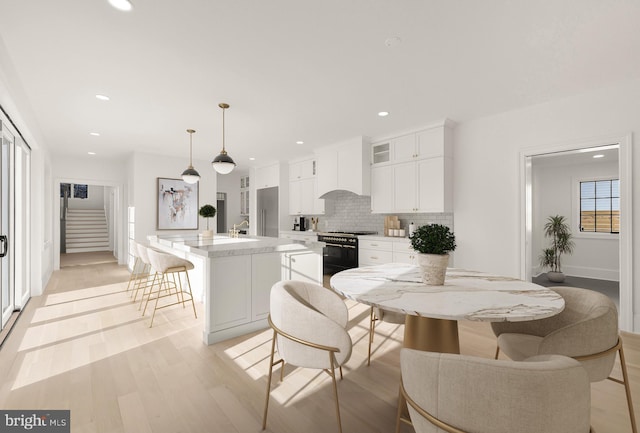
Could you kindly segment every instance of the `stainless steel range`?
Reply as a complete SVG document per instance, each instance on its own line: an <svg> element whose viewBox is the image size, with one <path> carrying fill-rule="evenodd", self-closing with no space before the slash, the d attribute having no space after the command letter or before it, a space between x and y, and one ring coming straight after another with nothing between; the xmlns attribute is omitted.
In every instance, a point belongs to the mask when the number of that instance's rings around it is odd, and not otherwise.
<svg viewBox="0 0 640 433"><path fill-rule="evenodd" d="M358 235L374 235L378 232L354 231L347 232L338 231L334 232L324 232L318 233L318 240L327 243L323 250L323 270L324 274L332 275L343 270L358 267Z"/></svg>

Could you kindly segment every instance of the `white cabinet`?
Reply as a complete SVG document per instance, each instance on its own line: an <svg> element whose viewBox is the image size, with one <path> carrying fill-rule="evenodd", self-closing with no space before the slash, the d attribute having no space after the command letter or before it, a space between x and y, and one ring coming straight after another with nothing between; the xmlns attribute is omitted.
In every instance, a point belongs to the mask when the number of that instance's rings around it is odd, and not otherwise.
<svg viewBox="0 0 640 433"><path fill-rule="evenodd" d="M278 253L265 253L263 254L256 254L251 256L251 306L252 322L261 319L266 319L270 310L270 295L271 287L277 282L281 280L281 271L280 267L282 258L282 254Z"/></svg>
<svg viewBox="0 0 640 433"><path fill-rule="evenodd" d="M288 252L282 255L282 280L294 280L311 282L322 285L323 273L322 255L312 251L301 251L297 252Z"/></svg>
<svg viewBox="0 0 640 433"><path fill-rule="evenodd" d="M317 180L315 176L315 171L316 163L315 158L291 163L289 165L290 180L289 183L289 215L311 215L324 214L324 199L319 199L317 192Z"/></svg>
<svg viewBox="0 0 640 433"><path fill-rule="evenodd" d="M372 213L390 213L394 212L394 167L391 165L386 165L384 166L373 166L371 170L372 175L371 190L371 203Z"/></svg>
<svg viewBox="0 0 640 433"><path fill-rule="evenodd" d="M372 146L373 166L371 170L372 200L372 213L452 212L453 172L450 128L446 123L442 126L403 136ZM388 162L379 162L382 158L375 155L384 154L384 146L388 143L391 157Z"/></svg>
<svg viewBox="0 0 640 433"><path fill-rule="evenodd" d="M252 181L256 189L268 188L269 187L279 186L279 163L275 163L270 165L256 168L254 177Z"/></svg>
<svg viewBox="0 0 640 433"><path fill-rule="evenodd" d="M316 162L314 158L289 163L289 180L293 181L313 177L316 175Z"/></svg>
<svg viewBox="0 0 640 433"><path fill-rule="evenodd" d="M411 246L409 239L405 238L404 239L400 239L392 241L393 261L395 263L404 263L413 265L417 265L417 253Z"/></svg>
<svg viewBox="0 0 640 433"><path fill-rule="evenodd" d="M370 147L368 141L365 137L358 137L339 144L316 150L317 172L317 195L321 196L331 191L338 190L347 190L359 195L370 195L370 170L369 157Z"/></svg>
<svg viewBox="0 0 640 433"><path fill-rule="evenodd" d="M384 240L360 238L359 243L359 266L365 266L389 263L404 263L417 265L417 254L412 248L408 238L389 238Z"/></svg>
<svg viewBox="0 0 640 433"><path fill-rule="evenodd" d="M360 238L358 246L358 253L359 266L368 266L388 263L392 263L392 242L384 240L372 240Z"/></svg>
<svg viewBox="0 0 640 433"><path fill-rule="evenodd" d="M416 134L408 134L391 140L392 152L393 157L393 161L402 161L411 159L416 157Z"/></svg>
<svg viewBox="0 0 640 433"><path fill-rule="evenodd" d="M251 322L252 315L251 311L252 303L251 297L252 283L252 273L247 271L251 269L251 255L243 255L241 256L220 257L211 261L211 271L212 285L217 289L211 292L211 300L209 304L211 309L211 330L216 331L229 328Z"/></svg>

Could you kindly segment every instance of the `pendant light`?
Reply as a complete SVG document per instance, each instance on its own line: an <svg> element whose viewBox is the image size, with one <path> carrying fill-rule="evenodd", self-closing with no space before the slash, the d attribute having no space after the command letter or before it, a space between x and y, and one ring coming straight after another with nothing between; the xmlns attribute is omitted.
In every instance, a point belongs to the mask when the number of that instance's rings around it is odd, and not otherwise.
<svg viewBox="0 0 640 433"><path fill-rule="evenodd" d="M199 173L195 170L192 164L192 134L197 131L190 129L185 130L189 133L190 137L190 154L189 165L187 169L182 173L182 178L186 183L193 184L197 183L199 181L200 177Z"/></svg>
<svg viewBox="0 0 640 433"><path fill-rule="evenodd" d="M222 150L219 155L216 156L212 162L212 165L216 172L223 174L228 174L234 169L236 165L232 158L228 155L225 149L225 110L230 106L225 103L220 103L219 106L223 110L222 125Z"/></svg>

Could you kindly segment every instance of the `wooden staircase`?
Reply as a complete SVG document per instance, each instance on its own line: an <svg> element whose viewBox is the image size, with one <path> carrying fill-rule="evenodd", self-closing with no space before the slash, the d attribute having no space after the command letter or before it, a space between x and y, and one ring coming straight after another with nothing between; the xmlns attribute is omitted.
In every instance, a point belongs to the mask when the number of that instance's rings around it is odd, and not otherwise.
<svg viewBox="0 0 640 433"><path fill-rule="evenodd" d="M95 210L73 209L67 209L67 215L66 238L66 253L73 253L99 251L109 251L109 235L104 209Z"/></svg>

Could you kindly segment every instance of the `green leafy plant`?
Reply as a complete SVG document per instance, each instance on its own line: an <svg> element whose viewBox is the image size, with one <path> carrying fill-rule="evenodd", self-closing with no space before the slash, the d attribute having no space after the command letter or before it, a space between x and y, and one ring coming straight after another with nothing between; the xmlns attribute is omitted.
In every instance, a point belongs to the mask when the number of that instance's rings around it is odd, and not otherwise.
<svg viewBox="0 0 640 433"><path fill-rule="evenodd" d="M209 230L209 218L211 218L215 217L217 211L215 207L211 205L207 204L202 206L199 210L199 215L204 218L206 218L207 224L207 230Z"/></svg>
<svg viewBox="0 0 640 433"><path fill-rule="evenodd" d="M455 250L456 246L454 233L450 231L449 227L438 224L430 224L418 227L410 238L412 248L419 253L443 255Z"/></svg>
<svg viewBox="0 0 640 433"><path fill-rule="evenodd" d="M562 272L561 267L561 258L562 254L572 254L574 246L570 227L564 216L557 215L553 216L549 216L544 227L544 233L546 238L551 238L551 247L543 249L542 253L539 257L540 265L544 268L548 267L553 272Z"/></svg>

